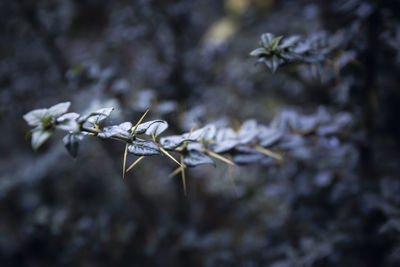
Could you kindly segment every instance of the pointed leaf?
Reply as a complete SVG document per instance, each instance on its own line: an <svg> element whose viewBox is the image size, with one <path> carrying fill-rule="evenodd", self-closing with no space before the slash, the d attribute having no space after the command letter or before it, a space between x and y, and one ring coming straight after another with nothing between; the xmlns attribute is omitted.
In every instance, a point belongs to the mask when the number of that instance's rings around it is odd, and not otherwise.
<svg viewBox="0 0 400 267"><path fill-rule="evenodd" d="M271 50L275 50L277 47L280 41L283 37L284 36L279 36L275 38L274 38L271 44Z"/></svg>
<svg viewBox="0 0 400 267"><path fill-rule="evenodd" d="M37 150L46 140L50 138L53 132L48 130L40 130L40 129L32 132L31 141L32 146L34 150Z"/></svg>
<svg viewBox="0 0 400 267"><path fill-rule="evenodd" d="M37 126L41 124L43 119L47 116L47 109L36 109L27 113L23 116L24 120L31 126Z"/></svg>
<svg viewBox="0 0 400 267"><path fill-rule="evenodd" d="M79 142L83 139L83 135L79 134L67 134L63 139L63 143L66 148L71 156L75 158L77 155L79 147Z"/></svg>
<svg viewBox="0 0 400 267"><path fill-rule="evenodd" d="M57 117L67 112L71 104L70 102L62 102L64 103L60 103L53 106L48 109L48 115L53 117Z"/></svg>
<svg viewBox="0 0 400 267"><path fill-rule="evenodd" d="M264 33L266 34L262 34L261 37L262 44L265 48L269 48L274 38L274 35L270 33Z"/></svg>
<svg viewBox="0 0 400 267"><path fill-rule="evenodd" d="M257 57L265 55L269 55L269 52L264 48L256 48L258 49L253 49L255 50L251 51L249 55L252 56Z"/></svg>

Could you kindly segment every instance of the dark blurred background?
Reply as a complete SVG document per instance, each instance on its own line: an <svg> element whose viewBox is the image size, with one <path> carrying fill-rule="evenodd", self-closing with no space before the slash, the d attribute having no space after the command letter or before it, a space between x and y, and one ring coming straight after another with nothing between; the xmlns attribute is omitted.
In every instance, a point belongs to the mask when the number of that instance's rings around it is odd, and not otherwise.
<svg viewBox="0 0 400 267"><path fill-rule="evenodd" d="M399 128L400 5L398 1L336 0L332 1L286 0L5 0L0 2L0 124L3 132L0 143L0 266L339 266L400 266L400 179ZM289 108L305 113L315 112L322 104L331 112L355 121L346 143L334 137L315 140L293 146L281 166L257 163L234 167L237 191L233 188L226 165L197 167L188 171L188 196L184 197L180 177L167 178L176 166L165 157L152 157L143 161L122 180L122 162L124 145L118 142L86 138L76 159L71 158L61 142L62 135L56 135L35 153L23 137L29 129L21 116L34 108L47 107L63 101L72 101L72 111L83 113L103 107L116 107L109 123L136 122L148 107L151 111L146 119L162 118L169 122L168 134L177 134L189 130L195 121L200 126L215 121L222 125L237 125L251 117L266 125L277 113ZM288 64L272 74L248 55L258 44L260 35L266 32L287 36L323 34L342 38L343 50L317 76L307 64Z"/></svg>

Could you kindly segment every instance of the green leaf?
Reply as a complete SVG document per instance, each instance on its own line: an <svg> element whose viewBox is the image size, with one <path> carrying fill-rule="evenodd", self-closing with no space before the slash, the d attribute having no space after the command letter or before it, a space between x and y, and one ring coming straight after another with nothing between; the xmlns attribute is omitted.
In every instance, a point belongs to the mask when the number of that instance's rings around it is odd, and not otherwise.
<svg viewBox="0 0 400 267"><path fill-rule="evenodd" d="M159 148L157 144L150 140L144 141L140 141L134 140L128 147L128 151L133 154L140 156L144 156L157 155L161 154L160 148Z"/></svg>
<svg viewBox="0 0 400 267"><path fill-rule="evenodd" d="M274 55L272 57L265 61L266 66L269 68L272 73L275 73L277 69L280 64L280 60L278 56Z"/></svg>
<svg viewBox="0 0 400 267"><path fill-rule="evenodd" d="M168 128L168 124L166 121L160 120L155 120L153 121L149 121L138 125L137 129L135 130L135 134L145 134L151 136L158 136Z"/></svg>
<svg viewBox="0 0 400 267"><path fill-rule="evenodd" d="M267 55L271 54L264 48L256 48L258 49L253 49L255 50L251 51L249 55L252 56L258 57L260 56Z"/></svg>
<svg viewBox="0 0 400 267"><path fill-rule="evenodd" d="M49 108L47 112L49 116L56 117L57 117L67 112L71 104L70 102L64 102L55 105Z"/></svg>
<svg viewBox="0 0 400 267"><path fill-rule="evenodd" d="M186 166L193 167L204 164L211 164L215 166L215 163L213 159L205 154L198 151L189 151L188 155L184 158L183 162Z"/></svg>
<svg viewBox="0 0 400 267"><path fill-rule="evenodd" d="M273 41L272 41L270 46L271 50L275 50L277 47L280 41L283 37L284 36L279 36L275 38L274 37Z"/></svg>
<svg viewBox="0 0 400 267"><path fill-rule="evenodd" d="M261 35L261 39L262 43L261 44L266 48L270 48L270 46L275 36L273 34L269 33L266 33Z"/></svg>
<svg viewBox="0 0 400 267"><path fill-rule="evenodd" d="M47 109L36 109L27 113L23 116L24 120L31 126L36 126L40 125L47 115Z"/></svg>
<svg viewBox="0 0 400 267"><path fill-rule="evenodd" d="M80 127L77 121L80 115L76 113L67 113L57 118L56 122L57 122L56 128L59 129L71 132L71 133L75 133L79 132Z"/></svg>
<svg viewBox="0 0 400 267"><path fill-rule="evenodd" d="M69 153L72 157L76 158L78 152L79 146L79 142L83 139L83 135L79 134L67 134L63 139L63 143Z"/></svg>
<svg viewBox="0 0 400 267"><path fill-rule="evenodd" d="M43 130L39 129L32 132L31 141L32 146L34 150L37 150L46 140L50 138L53 132L48 130Z"/></svg>

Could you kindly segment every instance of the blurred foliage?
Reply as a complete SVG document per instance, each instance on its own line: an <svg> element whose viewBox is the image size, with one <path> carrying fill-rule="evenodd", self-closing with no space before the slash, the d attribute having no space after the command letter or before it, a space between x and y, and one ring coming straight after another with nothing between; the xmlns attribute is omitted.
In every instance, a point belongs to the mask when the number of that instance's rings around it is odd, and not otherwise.
<svg viewBox="0 0 400 267"><path fill-rule="evenodd" d="M396 122L400 113L399 70L400 3L396 0L273 1L253 0L116 0L19 0L0 2L0 122L5 133L0 140L0 265L5 266L374 266L399 266L400 125ZM188 133L195 123L200 128L212 124L218 129L230 129L238 134L241 125L257 125L269 136L271 126L280 129L279 121L284 121L285 134L269 148L275 152L285 152L281 163L245 146L224 155L235 167L215 159L216 164L186 169L187 197L183 192L181 180L167 177L179 166L165 155L141 161L121 179L125 144L77 135L77 114L82 114L106 131L111 136L132 128L149 107L145 122L157 120L168 121L168 127L159 139ZM277 47L293 36L300 36L289 52L304 44L308 47L299 59L285 59L274 74L261 68L249 54L257 47L260 36L265 33L283 37ZM34 128L36 153L24 139L28 127L21 116L41 107L48 107L28 118ZM92 112L111 107L115 109L101 125ZM62 139L76 159L72 159L59 140L64 137L56 129L72 132ZM206 163L209 159L194 153L191 158ZM138 157L127 152L127 163L135 162ZM78 112L62 114L69 105L64 101L72 101L70 109ZM49 129L55 138L47 139Z"/></svg>

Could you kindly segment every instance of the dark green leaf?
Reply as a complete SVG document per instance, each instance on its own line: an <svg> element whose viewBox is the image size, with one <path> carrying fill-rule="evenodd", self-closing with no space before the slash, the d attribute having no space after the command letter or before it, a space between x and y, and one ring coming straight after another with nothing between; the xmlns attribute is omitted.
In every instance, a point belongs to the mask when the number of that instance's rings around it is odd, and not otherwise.
<svg viewBox="0 0 400 267"><path fill-rule="evenodd" d="M157 144L152 141L149 140L145 141L138 141L134 140L136 141L132 141L132 144L128 146L128 151L133 154L140 156L146 156L162 154L161 153L160 149Z"/></svg>

